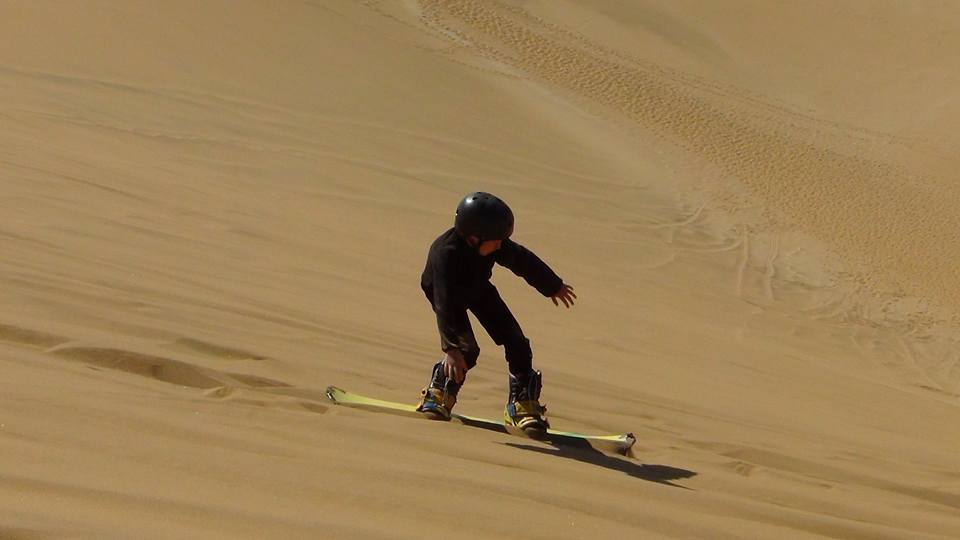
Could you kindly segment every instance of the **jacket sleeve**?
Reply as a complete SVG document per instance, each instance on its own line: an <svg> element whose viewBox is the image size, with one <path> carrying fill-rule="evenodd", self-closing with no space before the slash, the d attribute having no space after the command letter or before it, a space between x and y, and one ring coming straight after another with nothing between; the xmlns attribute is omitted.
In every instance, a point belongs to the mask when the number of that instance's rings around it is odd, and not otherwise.
<svg viewBox="0 0 960 540"><path fill-rule="evenodd" d="M563 283L562 279L544 262L536 254L519 244L508 239L503 241L501 249L495 252L495 262L509 269L515 274L520 277L546 297L550 297L558 293Z"/></svg>
<svg viewBox="0 0 960 540"><path fill-rule="evenodd" d="M455 286L456 280L456 266L452 250L443 250L438 253L434 269L432 305L435 312L443 351L454 349L466 350L468 345L464 338L470 334L466 312L465 302Z"/></svg>

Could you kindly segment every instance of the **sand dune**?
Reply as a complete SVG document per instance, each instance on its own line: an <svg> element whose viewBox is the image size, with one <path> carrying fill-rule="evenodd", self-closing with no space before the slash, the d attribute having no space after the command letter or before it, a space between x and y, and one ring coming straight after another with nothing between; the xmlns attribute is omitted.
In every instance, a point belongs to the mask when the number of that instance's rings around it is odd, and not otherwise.
<svg viewBox="0 0 960 540"><path fill-rule="evenodd" d="M960 535L960 299L957 146L960 8L945 2L734 2L421 0L320 2L11 2L0 7L0 369L0 538L410 538L447 533L459 538L954 538ZM531 339L554 427L593 433L635 432L634 457L588 452L487 431L332 406L322 392L330 384L395 401L415 401L438 352L434 317L417 286L426 248L449 225L459 197L477 188L502 195L517 213L516 239L542 256L580 295L573 310L558 309L507 271L493 278ZM506 371L500 350L483 334L481 359L456 407L465 414L497 418L505 397Z"/></svg>

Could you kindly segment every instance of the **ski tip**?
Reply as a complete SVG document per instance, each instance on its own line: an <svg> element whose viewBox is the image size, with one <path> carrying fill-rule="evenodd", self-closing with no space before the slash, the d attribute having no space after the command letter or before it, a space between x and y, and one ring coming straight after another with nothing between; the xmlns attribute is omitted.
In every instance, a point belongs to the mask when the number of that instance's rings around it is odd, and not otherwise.
<svg viewBox="0 0 960 540"><path fill-rule="evenodd" d="M626 433L621 436L622 442L617 449L617 452L626 457L631 458L635 458L635 455L633 451L633 447L636 442L636 438L633 433Z"/></svg>
<svg viewBox="0 0 960 540"><path fill-rule="evenodd" d="M344 393L343 390L335 386L331 385L326 388L325 393L328 399L334 403L339 403L335 396L336 393Z"/></svg>

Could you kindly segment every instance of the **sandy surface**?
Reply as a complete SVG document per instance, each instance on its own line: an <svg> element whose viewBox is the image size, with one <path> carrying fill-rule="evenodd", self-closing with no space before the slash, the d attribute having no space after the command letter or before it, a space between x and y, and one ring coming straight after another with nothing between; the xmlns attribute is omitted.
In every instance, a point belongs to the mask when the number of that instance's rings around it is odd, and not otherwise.
<svg viewBox="0 0 960 540"><path fill-rule="evenodd" d="M808 538L960 538L960 231L960 131L960 7L951 1L871 2L468 0L237 2L3 2L0 16L0 538ZM580 295L573 310L558 309L506 270L493 277L531 339L554 426L593 433L636 433L634 458L590 454L482 430L333 407L322 396L328 383L393 401L415 401L438 354L435 320L417 285L427 246L450 222L459 197L478 188L505 197L518 216L515 238L545 259ZM499 349L482 334L483 355L457 405L462 413L496 418L505 397L506 369Z"/></svg>

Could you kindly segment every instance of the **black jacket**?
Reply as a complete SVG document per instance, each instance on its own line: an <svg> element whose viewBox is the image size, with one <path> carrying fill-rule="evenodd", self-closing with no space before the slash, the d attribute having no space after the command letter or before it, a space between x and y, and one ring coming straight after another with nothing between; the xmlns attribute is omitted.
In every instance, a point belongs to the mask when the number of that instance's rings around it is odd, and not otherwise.
<svg viewBox="0 0 960 540"><path fill-rule="evenodd" d="M468 320L464 315L470 303L471 296L482 292L483 288L488 286L494 263L508 268L545 296L550 297L559 292L563 282L539 257L521 245L508 239L503 241L500 249L487 256L479 256L476 247L472 247L452 228L438 237L431 245L421 280L421 286L436 313L439 331L446 350L458 342L457 337L467 331Z"/></svg>

